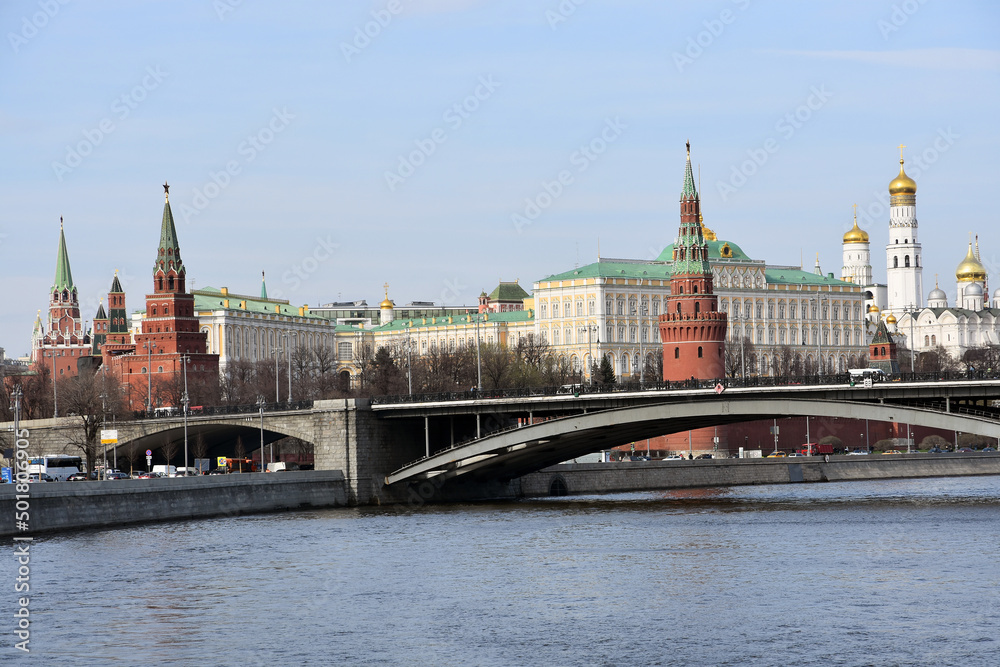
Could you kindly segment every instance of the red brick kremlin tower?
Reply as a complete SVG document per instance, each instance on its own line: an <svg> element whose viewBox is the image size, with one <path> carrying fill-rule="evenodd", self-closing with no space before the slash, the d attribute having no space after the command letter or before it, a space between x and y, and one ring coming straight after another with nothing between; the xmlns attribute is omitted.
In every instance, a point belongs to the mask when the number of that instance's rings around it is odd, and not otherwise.
<svg viewBox="0 0 1000 667"><path fill-rule="evenodd" d="M199 400L197 394L218 384L219 356L207 353L207 334L200 330L193 295L186 292L186 270L183 264L169 200L169 185L164 184L165 196L160 238L153 270L153 294L146 294L146 313L141 325L141 332L135 335L134 354L116 357L115 361L124 381L128 383L130 400L133 409L152 408L167 406L180 407L180 397L183 391L183 356L188 355L187 378L193 402ZM122 291L119 285L111 291Z"/></svg>
<svg viewBox="0 0 1000 667"><path fill-rule="evenodd" d="M77 290L72 275L62 220L60 217L60 233L57 254L57 261L54 282L50 290L50 300L47 331L40 318L36 318L32 339L32 359L38 372L54 373L56 380L78 375L78 364L81 358L90 356L92 351L90 337L86 334L81 316Z"/></svg>
<svg viewBox="0 0 1000 667"><path fill-rule="evenodd" d="M663 350L663 380L668 381L679 381L691 379L720 379L725 377L725 340L727 329L727 315L718 311L718 298L713 292L713 279L708 254L708 245L703 235L700 219L700 198L695 186L690 157L690 145L688 141L684 181L680 202L680 225L678 238L674 244L670 295L659 325Z"/></svg>

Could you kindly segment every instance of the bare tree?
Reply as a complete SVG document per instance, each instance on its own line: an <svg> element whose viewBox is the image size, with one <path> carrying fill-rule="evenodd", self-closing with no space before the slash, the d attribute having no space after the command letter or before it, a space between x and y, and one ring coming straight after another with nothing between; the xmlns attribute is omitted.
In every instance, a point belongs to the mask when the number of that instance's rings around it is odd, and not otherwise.
<svg viewBox="0 0 1000 667"><path fill-rule="evenodd" d="M60 403L65 406L66 412L79 420L80 429L69 444L79 450L87 461L88 470L94 471L103 450L99 436L107 414L120 410L121 394L116 376L104 372L96 373L88 369L81 369L78 375L60 383Z"/></svg>
<svg viewBox="0 0 1000 667"><path fill-rule="evenodd" d="M166 460L167 466L171 466L171 461L178 452L179 448L179 443L168 436L164 435L162 440L161 451Z"/></svg>
<svg viewBox="0 0 1000 667"><path fill-rule="evenodd" d="M239 466L239 472L243 472L242 469L242 461L246 456L246 452L245 447L243 443L242 436L237 436L236 443L234 449L234 457L240 461Z"/></svg>

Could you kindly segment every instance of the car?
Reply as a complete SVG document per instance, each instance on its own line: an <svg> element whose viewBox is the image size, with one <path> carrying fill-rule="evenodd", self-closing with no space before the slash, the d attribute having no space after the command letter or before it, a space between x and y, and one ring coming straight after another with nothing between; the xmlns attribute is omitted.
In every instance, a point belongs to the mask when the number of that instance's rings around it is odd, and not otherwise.
<svg viewBox="0 0 1000 667"><path fill-rule="evenodd" d="M981 450L983 452L995 452L998 450L995 448L991 447L987 447Z"/></svg>
<svg viewBox="0 0 1000 667"><path fill-rule="evenodd" d="M223 475L228 474L228 470L225 468L216 468L209 471L207 475Z"/></svg>
<svg viewBox="0 0 1000 667"><path fill-rule="evenodd" d="M119 480L130 479L130 476L128 474L120 472L111 472L106 475L105 480Z"/></svg>
<svg viewBox="0 0 1000 667"><path fill-rule="evenodd" d="M182 477L189 476L191 477L200 476L200 473L192 469L190 470L185 470L181 469L176 472L172 477Z"/></svg>
<svg viewBox="0 0 1000 667"><path fill-rule="evenodd" d="M666 461L669 461L684 460L684 457L679 455L671 455L666 457L662 460Z"/></svg>
<svg viewBox="0 0 1000 667"><path fill-rule="evenodd" d="M709 453L704 453L694 458L699 459L712 459L713 455Z"/></svg>
<svg viewBox="0 0 1000 667"><path fill-rule="evenodd" d="M786 453L782 452L775 451L767 456L766 458L783 458L787 456Z"/></svg>
<svg viewBox="0 0 1000 667"><path fill-rule="evenodd" d="M957 451L961 453L971 453L975 451L974 449L968 447L964 447L957 450Z"/></svg>
<svg viewBox="0 0 1000 667"><path fill-rule="evenodd" d="M789 457L805 457L805 455L797 452L793 452L786 455Z"/></svg>
<svg viewBox="0 0 1000 667"><path fill-rule="evenodd" d="M846 453L848 454L846 455L868 455L869 452L857 449Z"/></svg>
<svg viewBox="0 0 1000 667"><path fill-rule="evenodd" d="M943 450L938 447L933 447L927 451L929 452L927 453L933 453L935 454L944 453L944 450Z"/></svg>
<svg viewBox="0 0 1000 667"><path fill-rule="evenodd" d="M80 472L69 475L66 479L66 481L87 481L89 478L89 474Z"/></svg>
<svg viewBox="0 0 1000 667"><path fill-rule="evenodd" d="M46 473L30 473L28 479L28 483L47 482L52 482L57 481Z"/></svg>
<svg viewBox="0 0 1000 667"><path fill-rule="evenodd" d="M882 452L883 455L887 455L902 454L903 452L899 450L889 450Z"/></svg>

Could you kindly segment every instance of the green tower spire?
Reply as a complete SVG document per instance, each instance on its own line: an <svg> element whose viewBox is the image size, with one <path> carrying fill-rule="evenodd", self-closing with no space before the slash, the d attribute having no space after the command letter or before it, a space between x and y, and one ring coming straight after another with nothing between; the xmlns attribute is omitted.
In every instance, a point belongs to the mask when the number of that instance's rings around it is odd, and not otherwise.
<svg viewBox="0 0 1000 667"><path fill-rule="evenodd" d="M73 290L74 286L66 244L63 226L63 218L60 216L60 235L57 256L57 263L53 291L66 289L67 290Z"/></svg>
<svg viewBox="0 0 1000 667"><path fill-rule="evenodd" d="M180 250L175 226L169 201L169 186L166 182L163 186L165 190L165 202L161 226L161 234L153 272L154 276L159 270L167 273L172 267L179 276L185 273L180 254Z"/></svg>
<svg viewBox="0 0 1000 667"><path fill-rule="evenodd" d="M694 199L698 198L698 193L695 184L690 157L690 141L686 142L687 154L683 186L681 195L683 199Z"/></svg>
<svg viewBox="0 0 1000 667"><path fill-rule="evenodd" d="M268 299L265 278L265 274L262 270L261 300L265 301Z"/></svg>

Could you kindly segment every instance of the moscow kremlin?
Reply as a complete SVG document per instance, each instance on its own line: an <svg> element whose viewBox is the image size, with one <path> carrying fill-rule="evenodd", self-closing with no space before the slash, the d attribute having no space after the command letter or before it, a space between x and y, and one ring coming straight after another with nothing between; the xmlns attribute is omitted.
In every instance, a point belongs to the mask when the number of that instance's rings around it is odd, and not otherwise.
<svg viewBox="0 0 1000 667"><path fill-rule="evenodd" d="M87 327L72 274L65 224L60 220L55 273L46 317L37 316L31 337L30 371L66 379L86 370L113 373L127 389L127 405L134 411L177 406L182 381L192 389L192 401L211 401L228 366L238 363L288 360L295 350L328 350L344 388L355 385L362 370L362 350L393 346L417 357L487 345L514 347L529 341L539 341L572 382L593 383L598 366L607 365L617 382L686 382L761 377L841 374L852 368L875 367L891 375L911 370L899 364L897 349L912 350L911 361L923 353L945 354L958 362L968 350L1000 343L1000 290L989 296L987 273L973 238L955 272L958 300L951 306L938 284L925 296L916 207L917 183L907 175L901 146L898 175L889 182L890 209L886 245L887 273L883 283L872 274L870 234L855 223L841 240L843 262L839 277L815 267L778 265L747 256L735 241L722 240L705 224L688 142L681 184L679 223L674 241L654 260L598 257L596 262L539 278L527 291L517 281L501 283L471 307L416 301L399 307L390 299L388 286L378 308L359 301L299 307L268 295L264 277L258 295L236 294L226 287L191 289L166 185L158 244L149 246L153 262L143 306L129 310L117 272L110 276L110 290Z"/></svg>

